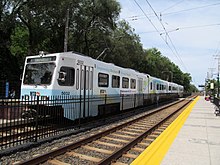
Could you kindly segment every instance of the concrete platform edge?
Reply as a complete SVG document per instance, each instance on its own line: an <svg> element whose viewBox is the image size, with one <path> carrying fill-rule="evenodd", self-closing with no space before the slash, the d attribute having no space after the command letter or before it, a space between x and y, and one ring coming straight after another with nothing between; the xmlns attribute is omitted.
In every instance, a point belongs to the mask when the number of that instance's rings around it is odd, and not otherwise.
<svg viewBox="0 0 220 165"><path fill-rule="evenodd" d="M160 164L160 163L166 154L171 145L176 137L178 133L188 117L194 106L199 99L199 96L195 98L195 99L184 111L176 120L172 122L170 126L159 136L157 137L153 143L134 160L131 164L132 165L150 165L155 164L153 165Z"/></svg>

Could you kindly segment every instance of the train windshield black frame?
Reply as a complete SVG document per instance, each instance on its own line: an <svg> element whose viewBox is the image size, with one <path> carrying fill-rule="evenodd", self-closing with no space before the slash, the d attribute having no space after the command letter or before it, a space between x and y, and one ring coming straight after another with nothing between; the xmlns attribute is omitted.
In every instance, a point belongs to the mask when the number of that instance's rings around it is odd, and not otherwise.
<svg viewBox="0 0 220 165"><path fill-rule="evenodd" d="M54 72L55 64L56 63L36 63L32 64L28 64L26 65L24 77L23 84L32 85L50 85L51 83L52 77Z"/></svg>

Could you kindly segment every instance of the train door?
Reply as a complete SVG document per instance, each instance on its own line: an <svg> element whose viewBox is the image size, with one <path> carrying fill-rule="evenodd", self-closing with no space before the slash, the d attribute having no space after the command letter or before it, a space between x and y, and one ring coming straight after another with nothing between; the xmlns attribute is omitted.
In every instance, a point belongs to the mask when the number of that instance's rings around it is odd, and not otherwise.
<svg viewBox="0 0 220 165"><path fill-rule="evenodd" d="M138 94L144 93L143 92L143 78L138 78Z"/></svg>
<svg viewBox="0 0 220 165"><path fill-rule="evenodd" d="M84 117L83 118L90 116L90 102L91 97L93 94L93 82L94 68L90 66L83 65L79 65L76 73L76 90L78 91L77 93L79 94L81 102L80 103L80 109L81 113L80 117Z"/></svg>
<svg viewBox="0 0 220 165"><path fill-rule="evenodd" d="M138 78L138 87L137 102L137 106L142 106L143 104L143 91L144 93L143 84L143 78Z"/></svg>
<svg viewBox="0 0 220 165"><path fill-rule="evenodd" d="M59 61L58 74L57 83L58 86L56 90L60 91L62 93L55 93L52 95L60 95L65 96L72 95L76 95L76 93L74 89L75 87L75 79L76 65L75 67L76 60L71 58L65 57L61 57L61 60ZM56 92L55 90L54 92Z"/></svg>

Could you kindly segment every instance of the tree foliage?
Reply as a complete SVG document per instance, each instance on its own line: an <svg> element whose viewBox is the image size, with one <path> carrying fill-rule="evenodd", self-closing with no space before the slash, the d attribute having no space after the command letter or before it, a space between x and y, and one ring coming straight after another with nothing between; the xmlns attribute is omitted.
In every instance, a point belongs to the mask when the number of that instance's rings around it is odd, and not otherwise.
<svg viewBox="0 0 220 165"><path fill-rule="evenodd" d="M184 73L173 63L166 57L165 58L157 48L143 49L140 38L125 20L119 21L120 5L116 0L89 0L85 1L73 0L58 0L54 1L36 0L1 0L0 7L0 48L1 54L0 58L1 72L1 79L12 79L12 77L19 77L25 56L37 54L42 50L49 52L62 52L64 48L65 29L68 29L68 50L76 51L100 60L113 63L116 65L134 69L144 73L183 85L187 91L191 90L190 85L191 78L188 73Z"/></svg>

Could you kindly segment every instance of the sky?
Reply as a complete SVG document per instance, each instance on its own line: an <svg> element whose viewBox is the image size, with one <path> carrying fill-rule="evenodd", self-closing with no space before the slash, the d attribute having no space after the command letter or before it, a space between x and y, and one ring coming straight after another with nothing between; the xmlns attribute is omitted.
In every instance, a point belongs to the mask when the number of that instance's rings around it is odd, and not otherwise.
<svg viewBox="0 0 220 165"><path fill-rule="evenodd" d="M152 48L157 48L162 54L162 55L167 57L180 68L182 72L191 74L192 79L191 83L198 87L198 85L204 85L206 78L217 78L218 68L218 56L220 59L220 0L119 0L121 7L120 20L126 20L129 24L140 37L143 48L147 49Z"/></svg>

